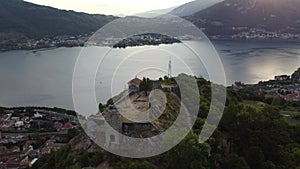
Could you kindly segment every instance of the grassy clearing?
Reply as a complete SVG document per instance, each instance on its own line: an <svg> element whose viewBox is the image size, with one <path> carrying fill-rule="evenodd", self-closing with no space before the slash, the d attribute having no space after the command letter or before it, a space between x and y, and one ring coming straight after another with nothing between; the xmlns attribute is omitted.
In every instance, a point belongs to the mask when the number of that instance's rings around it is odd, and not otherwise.
<svg viewBox="0 0 300 169"><path fill-rule="evenodd" d="M245 100L245 102L244 100L242 104L245 106L248 106L255 109L260 110L267 104L259 101L255 101Z"/></svg>
<svg viewBox="0 0 300 169"><path fill-rule="evenodd" d="M284 114L292 116L289 118L285 118L285 120L289 125L294 126L300 126L300 120L293 118L296 116L300 116L300 112L296 109L293 107L289 107L284 110L281 109L280 112L280 114ZM254 101L246 100L242 103L244 106L248 106L255 109L260 110L266 106L266 103L265 103L258 101Z"/></svg>
<svg viewBox="0 0 300 169"><path fill-rule="evenodd" d="M292 119L285 118L285 120L289 125L294 126L300 126L300 120Z"/></svg>
<svg viewBox="0 0 300 169"><path fill-rule="evenodd" d="M282 110L281 109L280 114L284 114L289 115L292 117L290 118L285 118L286 121L289 125L294 126L300 126L300 121L299 119L295 119L296 116L300 116L300 112L296 111L292 111Z"/></svg>

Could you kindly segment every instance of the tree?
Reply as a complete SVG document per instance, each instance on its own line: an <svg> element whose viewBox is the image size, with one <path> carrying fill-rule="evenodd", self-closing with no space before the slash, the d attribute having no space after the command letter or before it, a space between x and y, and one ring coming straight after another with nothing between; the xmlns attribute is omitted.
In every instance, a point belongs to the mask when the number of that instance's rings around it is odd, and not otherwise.
<svg viewBox="0 0 300 169"><path fill-rule="evenodd" d="M276 169L276 165L271 161L266 161L265 163L264 161L262 168L265 169Z"/></svg>
<svg viewBox="0 0 300 169"><path fill-rule="evenodd" d="M210 101L207 99L202 95L200 95L200 107L198 115L198 117L205 118L207 117L210 107Z"/></svg>
<svg viewBox="0 0 300 169"><path fill-rule="evenodd" d="M291 80L298 81L300 80L300 68L298 68L292 75L291 77L293 79Z"/></svg>
<svg viewBox="0 0 300 169"><path fill-rule="evenodd" d="M123 161L119 161L121 162L117 162L114 166L114 169L156 169L158 168L154 165L146 161L141 162L137 162L129 161L130 162Z"/></svg>
<svg viewBox="0 0 300 169"><path fill-rule="evenodd" d="M265 160L265 158L263 152L260 147L250 147L246 155L246 160L251 168L259 169L263 169L263 164Z"/></svg>
<svg viewBox="0 0 300 169"><path fill-rule="evenodd" d="M279 165L286 162L282 157L282 152L284 152L284 145L287 145L291 140L288 127L288 125L281 116L278 109L270 106L267 106L261 110L256 109L249 107L245 107L239 111L236 115L235 125L232 125L230 136L233 140L234 147L237 153L242 155L249 154L250 156L256 156L253 154L257 153L261 155L255 155L260 156L275 163L275 165ZM254 161L256 160L249 157L247 159L252 165L256 165ZM259 149L255 148L252 150L248 149L252 147L259 147ZM256 157L251 157L252 158Z"/></svg>
<svg viewBox="0 0 300 169"><path fill-rule="evenodd" d="M112 105L114 104L113 99L109 99L106 104L107 106Z"/></svg>
<svg viewBox="0 0 300 169"><path fill-rule="evenodd" d="M104 158L104 155L100 152L95 153L92 157L92 158L89 159L89 162L92 167L96 167L98 165L102 162L103 162Z"/></svg>
<svg viewBox="0 0 300 169"><path fill-rule="evenodd" d="M151 91L152 89L152 82L149 78L145 78L145 76L139 86L139 90L142 91L144 91L147 97L148 94L148 91Z"/></svg>
<svg viewBox="0 0 300 169"><path fill-rule="evenodd" d="M80 163L82 167L88 167L90 165L89 162L89 154L86 152L85 152L81 154L79 158L79 163Z"/></svg>
<svg viewBox="0 0 300 169"><path fill-rule="evenodd" d="M105 105L104 105L101 103L100 102L98 108L100 112L103 112L105 109Z"/></svg>
<svg viewBox="0 0 300 169"><path fill-rule="evenodd" d="M192 169L209 168L209 158L211 154L211 148L209 144L208 143L204 143L200 144L198 140L198 135L191 133L186 136L184 140L174 148L167 153L168 168L173 169Z"/></svg>
<svg viewBox="0 0 300 169"><path fill-rule="evenodd" d="M274 98L273 99L271 105L274 106L280 106L282 102L283 99L279 98L281 97L276 97Z"/></svg>
<svg viewBox="0 0 300 169"><path fill-rule="evenodd" d="M240 157L236 154L232 154L228 156L225 159L225 161L223 165L222 166L223 169L250 169L250 168L247 163L243 157Z"/></svg>

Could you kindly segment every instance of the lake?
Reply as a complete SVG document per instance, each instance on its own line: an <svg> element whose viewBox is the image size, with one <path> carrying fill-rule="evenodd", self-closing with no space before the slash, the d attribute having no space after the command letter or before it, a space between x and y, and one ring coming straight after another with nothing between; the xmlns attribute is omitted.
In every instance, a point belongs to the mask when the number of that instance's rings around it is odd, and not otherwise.
<svg viewBox="0 0 300 169"><path fill-rule="evenodd" d="M73 48L59 48L35 51L9 51L0 53L0 106L35 106L60 107L69 109L73 109L72 90L72 80L74 68L78 56L82 52L80 47ZM171 57L172 63L172 74L176 75L180 73L192 71L193 73L207 78L208 75L204 67L199 60L195 61L195 56L181 49L182 44L175 44L171 45L150 46L120 49L115 49L109 52L112 57L108 57L100 64L95 81L97 93L97 97L101 102L110 97L109 94L116 93L124 88L127 81L137 75L138 77L149 76L152 78L157 78L166 74L168 70L168 64ZM290 74L294 72L300 65L300 43L296 42L281 42L227 41L214 41L213 43L219 54L225 70L227 85L230 85L236 81L241 81L245 83L256 83L264 80L273 79L275 75ZM98 57L104 57L98 51L108 51L108 49L103 47L90 47L86 52L92 54L83 65L86 71L80 72L79 81L83 84L82 94L84 94L84 82L94 75L90 74L89 65L95 65L94 59ZM115 91L110 91L110 81ZM186 42L193 46L197 42ZM122 58L130 54L129 58L125 60ZM154 69L149 68L155 65Z"/></svg>

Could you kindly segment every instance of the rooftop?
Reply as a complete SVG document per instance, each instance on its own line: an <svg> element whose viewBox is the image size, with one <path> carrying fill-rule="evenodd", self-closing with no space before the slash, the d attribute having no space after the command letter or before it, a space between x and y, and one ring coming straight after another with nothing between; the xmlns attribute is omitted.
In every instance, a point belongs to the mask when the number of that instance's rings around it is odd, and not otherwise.
<svg viewBox="0 0 300 169"><path fill-rule="evenodd" d="M138 78L135 78L131 80L127 83L134 83L139 85L142 81L142 80Z"/></svg>

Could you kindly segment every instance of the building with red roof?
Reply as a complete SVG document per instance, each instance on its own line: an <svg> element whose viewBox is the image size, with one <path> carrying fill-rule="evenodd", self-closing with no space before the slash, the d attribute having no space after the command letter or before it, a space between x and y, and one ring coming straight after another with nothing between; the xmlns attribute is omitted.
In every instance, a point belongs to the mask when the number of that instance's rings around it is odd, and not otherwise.
<svg viewBox="0 0 300 169"><path fill-rule="evenodd" d="M46 146L50 144L52 144L56 142L56 140L52 139L50 139L46 141L45 144Z"/></svg>
<svg viewBox="0 0 300 169"><path fill-rule="evenodd" d="M39 156L39 150L30 150L28 155L30 159L38 158Z"/></svg>
<svg viewBox="0 0 300 169"><path fill-rule="evenodd" d="M299 101L300 99L300 95L294 94L289 94L282 96L284 100L289 101Z"/></svg>
<svg viewBox="0 0 300 169"><path fill-rule="evenodd" d="M142 81L142 80L136 77L136 78L133 79L128 82L128 86L129 90L134 91L138 90L139 88L139 86Z"/></svg>
<svg viewBox="0 0 300 169"><path fill-rule="evenodd" d="M45 147L41 149L41 153L44 154L50 154L51 153L51 149L46 147Z"/></svg>
<svg viewBox="0 0 300 169"><path fill-rule="evenodd" d="M70 123L68 122L64 124L64 129L72 129L73 127L74 126Z"/></svg>

